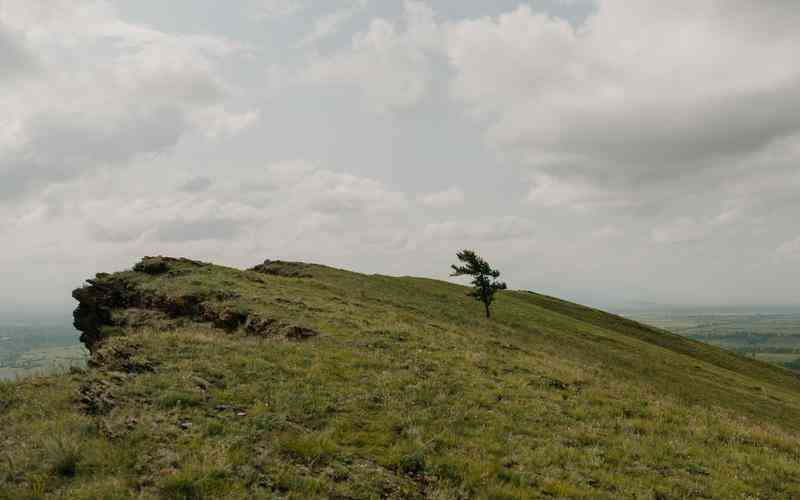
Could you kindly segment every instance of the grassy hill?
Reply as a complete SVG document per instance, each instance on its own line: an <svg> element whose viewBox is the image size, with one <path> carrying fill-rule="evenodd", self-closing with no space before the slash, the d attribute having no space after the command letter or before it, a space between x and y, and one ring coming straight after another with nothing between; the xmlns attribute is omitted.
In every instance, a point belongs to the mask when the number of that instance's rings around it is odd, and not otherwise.
<svg viewBox="0 0 800 500"><path fill-rule="evenodd" d="M100 275L74 294L80 303L75 319L93 356L88 370L0 385L0 498L162 498L173 499L230 498L492 498L800 498L800 379L788 371L596 310L529 292L501 292L489 321L464 287L429 279L370 276L309 264L268 262L248 272L185 260L146 258L131 271Z"/></svg>

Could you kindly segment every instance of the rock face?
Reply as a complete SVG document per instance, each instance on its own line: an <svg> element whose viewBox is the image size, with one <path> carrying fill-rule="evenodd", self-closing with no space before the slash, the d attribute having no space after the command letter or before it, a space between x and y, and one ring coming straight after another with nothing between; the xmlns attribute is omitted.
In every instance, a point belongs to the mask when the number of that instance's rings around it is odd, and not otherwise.
<svg viewBox="0 0 800 500"><path fill-rule="evenodd" d="M82 332L80 339L90 351L94 351L96 344L104 337L104 327L113 326L112 310L117 309L122 309L134 306L138 299L135 292L129 284L108 274L98 274L95 279L87 280L88 285L73 291L71 296L80 303L73 313L74 323L75 328Z"/></svg>
<svg viewBox="0 0 800 500"><path fill-rule="evenodd" d="M146 257L135 265L132 272L112 274L100 273L93 279L87 280L87 285L73 291L72 296L79 304L73 313L75 328L82 332L80 339L93 354L104 338L122 330L146 326L165 328L187 321L208 324L227 332L242 331L247 334L257 336L281 336L293 340L304 340L319 334L312 329L288 323L250 311L247 307L235 304L240 295L234 290L218 289L198 291L189 289L176 293L168 293L141 285L143 274L150 277L144 279L169 279L187 274L208 265L202 262L164 257Z"/></svg>

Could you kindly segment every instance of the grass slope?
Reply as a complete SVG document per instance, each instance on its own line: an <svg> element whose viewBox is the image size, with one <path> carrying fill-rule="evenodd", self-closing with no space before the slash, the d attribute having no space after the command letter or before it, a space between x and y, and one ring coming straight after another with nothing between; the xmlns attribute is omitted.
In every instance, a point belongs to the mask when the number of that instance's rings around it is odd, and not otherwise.
<svg viewBox="0 0 800 500"><path fill-rule="evenodd" d="M209 323L141 309L141 300L132 308L114 310L115 327L103 329L110 336L95 348L91 370L0 385L0 498L426 498L443 499L476 498L800 498L800 380L790 372L605 313L526 291L500 293L490 321L462 286L426 279L370 276L313 265L272 263L259 273L172 260L158 276L134 271L97 277L99 282L122 281L155 304L183 304L201 296L216 317L264 317L283 327L255 331L246 324L221 330ZM287 339L288 325L321 332L303 340Z"/></svg>

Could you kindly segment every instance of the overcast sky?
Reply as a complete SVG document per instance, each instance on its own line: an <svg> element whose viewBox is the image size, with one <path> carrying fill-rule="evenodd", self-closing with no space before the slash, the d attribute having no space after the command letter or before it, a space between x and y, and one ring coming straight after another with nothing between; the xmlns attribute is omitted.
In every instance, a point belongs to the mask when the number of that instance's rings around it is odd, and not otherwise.
<svg viewBox="0 0 800 500"><path fill-rule="evenodd" d="M70 291L96 272L129 268L142 254L184 256L246 268L267 258L311 261L367 272L445 277L458 248L474 248L501 270L512 288L532 289L598 305L650 302L665 304L798 304L800 297L800 4L797 0L552 0L548 1L402 0L169 0L0 0L0 309L71 310Z"/></svg>

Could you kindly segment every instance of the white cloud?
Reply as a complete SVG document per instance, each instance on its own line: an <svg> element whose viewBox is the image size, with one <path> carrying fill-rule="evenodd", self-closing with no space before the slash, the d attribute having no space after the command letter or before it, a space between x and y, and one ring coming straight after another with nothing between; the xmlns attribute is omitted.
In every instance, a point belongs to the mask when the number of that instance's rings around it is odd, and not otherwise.
<svg viewBox="0 0 800 500"><path fill-rule="evenodd" d="M111 4L103 2L12 0L2 3L3 22L17 38L25 40L26 49L38 59L37 71L15 81L13 89L0 87L0 106L5 114L0 128L0 174L4 179L0 191L4 200L30 194L53 183L64 182L98 170L124 167L140 157L168 152L189 131L196 127L205 134L213 137L238 133L258 119L252 111L238 116L224 110L224 103L230 93L230 85L219 75L219 57L231 57L248 50L244 45L224 38L198 35L173 35L121 20Z"/></svg>
<svg viewBox="0 0 800 500"><path fill-rule="evenodd" d="M73 216L78 220L84 220L90 236L99 243L132 243L143 246L150 242L169 242L219 240L234 241L244 225L254 223L266 217L261 210L221 193L169 193L150 195L143 191L126 196L118 192L112 199L80 199L73 209ZM127 203L119 203L123 198Z"/></svg>
<svg viewBox="0 0 800 500"><path fill-rule="evenodd" d="M584 25L576 26L523 5L500 16L440 22L430 6L420 2L406 1L403 23L377 17L366 31L355 35L349 48L311 57L302 71L279 68L280 84L346 85L358 88L372 106L381 111L408 109L427 96L435 84L437 64L444 55L452 72L452 95L487 124L487 138L504 151L517 152L519 158L536 169L527 201L535 206L566 207L581 211L604 209L646 211L704 190L763 165L763 153L800 129L800 118L787 103L800 102L800 69L792 62L800 46L800 37L788 19L800 20L800 9L777 1L755 7L754 0L737 0L735 5L722 8L718 0L684 1L669 7L655 0L645 0L634 5L618 0L601 0ZM696 183L677 182L687 176L696 177ZM750 27L751 13L761 24Z"/></svg>
<svg viewBox="0 0 800 500"><path fill-rule="evenodd" d="M57 249L62 258L85 256L112 251L135 255L157 251L183 254L188 250L215 254L223 243L252 262L263 256L245 248L269 248L288 253L286 245L305 251L336 247L337 255L361 250L366 242L374 252L396 251L408 242L408 229L404 222L408 204L404 194L391 190L376 180L319 168L307 162L295 161L279 163L229 179L222 175L217 178L196 178L188 184L154 187L134 182L112 181L100 175L61 185L51 198L32 199L0 209L0 231L18 235L21 243L5 245L6 257L20 258L30 252L44 256ZM28 249L23 242L35 243L36 250ZM140 173L132 170L129 175L135 180Z"/></svg>
<svg viewBox="0 0 800 500"><path fill-rule="evenodd" d="M579 174L604 191L613 184L640 197L649 186L709 170L733 172L733 159L758 152L784 137L800 130L800 115L792 111L800 101L800 67L794 62L800 47L800 31L790 28L800 22L800 10L794 2L738 0L733 4L712 0L674 2L602 0L584 25L575 27L564 20L533 12L527 5L497 17L447 23L446 50L455 75L452 88L455 96L489 122L489 138L494 144L517 151L522 157L554 176L567 178ZM556 198L574 196L561 192ZM550 203L547 195L536 195Z"/></svg>
<svg viewBox="0 0 800 500"><path fill-rule="evenodd" d="M303 207L316 212L329 213L342 213L381 214L402 211L408 206L404 193L393 192L377 180L321 169L314 169L303 163L283 164L270 170L271 181L288 195L288 207Z"/></svg>
<svg viewBox="0 0 800 500"><path fill-rule="evenodd" d="M417 203L425 207L434 208L448 208L457 207L463 205L465 200L465 196L463 191L460 187L454 186L442 191L431 193L422 194L417 197Z"/></svg>
<svg viewBox="0 0 800 500"><path fill-rule="evenodd" d="M432 83L433 59L441 49L441 34L432 9L424 3L406 0L404 4L404 13L403 25L381 18L374 19L366 32L355 34L349 48L331 54L313 58L297 77L298 81L308 84L353 86L359 89L375 110L386 111L408 108L416 104L427 94Z"/></svg>

